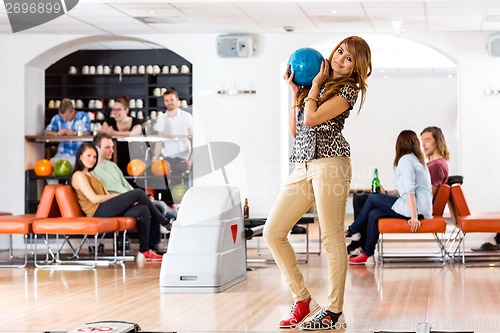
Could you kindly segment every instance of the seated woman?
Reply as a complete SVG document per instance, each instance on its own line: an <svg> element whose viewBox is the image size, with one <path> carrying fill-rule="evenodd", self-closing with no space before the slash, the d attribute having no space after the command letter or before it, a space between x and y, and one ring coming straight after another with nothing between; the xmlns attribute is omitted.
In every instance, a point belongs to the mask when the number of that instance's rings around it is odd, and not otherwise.
<svg viewBox="0 0 500 333"><path fill-rule="evenodd" d="M438 189L441 184L446 184L448 180L448 167L447 160L449 160L449 151L442 131L439 127L433 126L428 126L421 133L421 137L423 152L426 156L428 160L427 166L431 177L433 199L436 194ZM369 195L370 194L364 192L362 193L355 193L353 199L354 219L356 219L360 213ZM365 235L361 232L361 238L359 241L353 240L351 242L347 247L347 251L349 255L359 252L360 248L364 242Z"/></svg>
<svg viewBox="0 0 500 333"><path fill-rule="evenodd" d="M416 133L410 130L404 130L399 134L396 144L396 156L394 161L395 173L394 182L396 186L396 190L387 191L383 194L370 194L359 215L345 233L346 237L357 238L353 236L363 231L367 234L362 253L349 259L349 264L364 264L374 253L379 236L378 227L378 219L388 217L407 219L412 232L416 232L421 226L419 219L432 217L432 188L430 176Z"/></svg>
<svg viewBox="0 0 500 333"><path fill-rule="evenodd" d="M92 171L97 164L98 154L96 147L90 143L85 142L79 147L76 154L76 159L72 177L71 184L75 191L79 203L85 214L89 217L104 217L127 216L137 218L137 227L139 238L140 253L137 256L137 260L161 260L162 256L155 253L160 242L159 225L168 223L163 215L159 212L145 193L141 190L137 189L121 194L109 194L99 179Z"/></svg>

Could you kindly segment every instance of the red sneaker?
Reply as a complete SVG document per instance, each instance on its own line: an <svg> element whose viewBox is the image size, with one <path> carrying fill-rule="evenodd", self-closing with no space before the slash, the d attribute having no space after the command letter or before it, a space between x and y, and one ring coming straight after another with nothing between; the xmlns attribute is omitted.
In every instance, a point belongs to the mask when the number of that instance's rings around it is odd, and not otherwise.
<svg viewBox="0 0 500 333"><path fill-rule="evenodd" d="M156 254L153 250L149 250L144 252L139 252L137 256L137 260L144 260L157 261L161 261L163 257L163 256Z"/></svg>
<svg viewBox="0 0 500 333"><path fill-rule="evenodd" d="M366 254L362 253L357 256L348 259L349 264L358 265L364 265L371 256L367 256Z"/></svg>
<svg viewBox="0 0 500 333"><path fill-rule="evenodd" d="M307 300L294 303L291 309L291 314L290 318L280 321L280 328L297 328L300 323L312 312L316 310L319 307L317 303L313 301L310 296Z"/></svg>

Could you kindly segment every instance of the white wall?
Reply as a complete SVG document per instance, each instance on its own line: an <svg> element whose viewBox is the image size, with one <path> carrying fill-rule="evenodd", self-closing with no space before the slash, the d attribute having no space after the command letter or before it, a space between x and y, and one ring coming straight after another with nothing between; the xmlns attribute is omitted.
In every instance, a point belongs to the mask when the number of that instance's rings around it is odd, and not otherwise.
<svg viewBox="0 0 500 333"><path fill-rule="evenodd" d="M216 57L215 44L216 35L162 35L132 36L157 43L178 53L193 63L194 112L197 118L196 138L195 146L210 141L225 141L237 143L241 148L241 153L229 173L232 182L241 186L250 202L252 215L266 215L280 187L283 160L288 153L282 149L281 141L286 134L283 124L287 107L281 102L283 69L281 65L296 48L331 41L332 45L348 34L268 34L259 36L256 56L245 59L224 59ZM453 156L458 157L456 173L465 175L465 188L472 211L476 212L498 209L495 198L496 190L500 185L500 178L495 176L500 160L496 147L500 140L496 132L499 116L500 97L485 96L483 90L489 87L500 89L499 65L500 59L488 56L484 48L487 34L479 33L414 34L409 37L443 51L456 61L459 71L458 112L457 118L459 131L447 136L448 143L454 147ZM6 122L0 134L5 160L0 165L0 210L21 214L24 209L24 169L35 164L41 149L27 150L24 139L24 134L35 134L40 127L40 113L43 108L43 70L50 65L51 50L55 50L53 62L78 48L81 36L38 36L17 34L13 35L0 35L0 43L7 52L0 53L0 99L2 103L1 116ZM345 133L353 143L353 161L357 166L358 156L365 156L385 146L391 159L395 136L404 127L417 131L432 123L436 114L431 111L444 105L451 108L456 92L449 85L438 91L440 83L415 80L401 85L373 80L370 85L367 103L360 116L352 115ZM253 96L233 97L220 97L215 93L222 88L233 88L235 83L241 89L251 88L258 92ZM370 138L368 145L364 140L358 143L356 139L362 137L355 127L358 122L370 122L377 121L373 132L361 134ZM434 87L439 93L431 98L419 92L423 85ZM392 176L392 169L384 163L375 163L381 168L384 181ZM387 109L371 109L370 105L387 105ZM31 61L44 52L43 61ZM393 117L385 113L394 110L400 115ZM442 127L453 128L452 124L435 124ZM65 47L54 48L64 43Z"/></svg>

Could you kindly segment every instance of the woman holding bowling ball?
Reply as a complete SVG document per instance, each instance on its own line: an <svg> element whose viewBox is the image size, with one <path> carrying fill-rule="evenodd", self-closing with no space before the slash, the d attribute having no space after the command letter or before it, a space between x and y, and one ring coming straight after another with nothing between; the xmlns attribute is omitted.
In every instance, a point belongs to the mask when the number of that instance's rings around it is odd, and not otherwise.
<svg viewBox="0 0 500 333"><path fill-rule="evenodd" d="M342 315L347 267L347 257L344 233L344 222L351 177L350 146L341 133L360 92L361 96L360 110L364 103L367 86L366 81L372 71L370 47L361 37L352 36L344 39L335 47L328 58L322 61L319 72L313 79L311 86L299 86L294 81L294 72L289 65L284 76L291 90L293 98L293 106L289 114L289 129L294 141L290 161L295 163L295 167L279 195L270 212L264 228L264 237L276 262L289 286L294 301L290 317L280 322L280 328L301 328L305 330L327 330L345 327L345 320ZM313 300L298 265L295 252L288 240L288 233L297 222L309 209L316 202L322 241L326 250L328 273L328 289L327 304L321 308Z"/></svg>

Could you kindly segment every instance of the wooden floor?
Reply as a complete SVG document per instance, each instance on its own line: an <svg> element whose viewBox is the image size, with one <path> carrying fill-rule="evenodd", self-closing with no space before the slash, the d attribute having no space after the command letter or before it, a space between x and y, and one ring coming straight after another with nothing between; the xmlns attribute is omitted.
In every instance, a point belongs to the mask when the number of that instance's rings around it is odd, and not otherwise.
<svg viewBox="0 0 500 333"><path fill-rule="evenodd" d="M160 263L147 263L141 266L134 262L129 262L124 265L104 267L86 271L69 271L37 270L31 265L25 269L0 269L0 333L22 332L69 331L87 322L107 320L120 320L138 323L143 331L210 332L278 332L277 323L288 315L292 299L275 264L251 264L256 270L247 273L246 280L221 293L211 294L161 294L159 286ZM371 332L383 330L404 332L413 331L419 322L429 322L434 330L449 331L500 332L500 267L464 267L456 262L442 267L409 268L370 266L349 267L347 279L344 311L348 327L344 332ZM301 265L307 285L318 303L324 304L327 287L325 255L311 255L309 263Z"/></svg>

